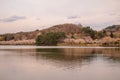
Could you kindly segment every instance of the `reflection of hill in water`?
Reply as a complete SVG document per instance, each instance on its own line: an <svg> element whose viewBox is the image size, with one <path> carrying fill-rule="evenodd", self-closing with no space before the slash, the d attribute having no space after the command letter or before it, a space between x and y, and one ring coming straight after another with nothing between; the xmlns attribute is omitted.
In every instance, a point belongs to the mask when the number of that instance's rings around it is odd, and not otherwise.
<svg viewBox="0 0 120 80"><path fill-rule="evenodd" d="M32 56L39 60L40 59L52 60L54 63L54 61L65 62L63 63L68 62L73 62L77 61L82 62L89 62L98 57L100 57L104 58L108 60L120 62L120 48L56 48L50 49L52 48L48 49L37 49L33 48L35 49L6 49L5 51L11 52L11 54L10 53L5 55L10 55L13 54L11 55L21 56Z"/></svg>
<svg viewBox="0 0 120 80"><path fill-rule="evenodd" d="M18 57L23 56L24 58L28 58L29 55L30 57L30 59L36 59L39 63L39 61L43 60L46 62L44 63L49 63L58 67L67 67L72 68L77 66L79 67L85 64L89 64L93 61L95 61L98 57L98 59L106 61L110 63L120 62L120 48L56 48L50 49L52 48L46 49L39 49L33 48L35 49L8 49L4 50L3 48L3 51L6 51L6 53L3 54L9 56L13 56L13 55ZM1 49L0 51L2 51ZM8 51L8 54L7 52Z"/></svg>

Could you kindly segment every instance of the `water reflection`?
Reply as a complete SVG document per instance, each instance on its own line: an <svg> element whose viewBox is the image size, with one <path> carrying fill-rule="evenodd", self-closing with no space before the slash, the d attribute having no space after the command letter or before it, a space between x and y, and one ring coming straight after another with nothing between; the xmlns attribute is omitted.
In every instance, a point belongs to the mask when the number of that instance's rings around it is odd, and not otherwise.
<svg viewBox="0 0 120 80"><path fill-rule="evenodd" d="M70 66L71 67L77 65L81 66L87 64L87 65L91 63L90 62L94 61L95 59L100 58L104 60L109 62L110 63L114 63L118 62L119 64L120 60L120 48L46 48L44 49L39 48L35 49L9 49L3 50L5 49L0 50L0 51L4 51L9 52L5 54L4 52L4 55L9 56L31 56L37 60L38 60L38 61L42 59L43 60L47 60L53 62L55 66L58 65L66 67Z"/></svg>
<svg viewBox="0 0 120 80"><path fill-rule="evenodd" d="M105 61L108 61L109 63L113 63L113 64L117 62L120 62L120 48L98 48L100 49L96 48L86 48L88 49L84 48L69 48L67 49L36 49L36 57L37 59L41 59L41 57L47 59L48 61L48 59L57 64L64 65L64 67L67 66L67 67L69 66L71 67L77 65L81 66L87 64L85 65L91 64L89 63L93 61L98 58L99 58ZM71 61L71 65L70 63Z"/></svg>
<svg viewBox="0 0 120 80"><path fill-rule="evenodd" d="M62 61L62 60L65 61L81 60L85 61L84 60L90 61L94 58L102 56L100 57L106 57L107 59L111 59L115 61L120 61L120 48L105 48L107 49L101 48L100 49L94 48L86 48L88 49L84 48L70 48L66 49L36 49L36 55L37 57L41 56L47 58L45 59L50 59Z"/></svg>
<svg viewBox="0 0 120 80"><path fill-rule="evenodd" d="M120 48L43 48L33 48L31 49L0 49L0 79L5 80L90 80L119 80L120 78L119 73L120 75Z"/></svg>

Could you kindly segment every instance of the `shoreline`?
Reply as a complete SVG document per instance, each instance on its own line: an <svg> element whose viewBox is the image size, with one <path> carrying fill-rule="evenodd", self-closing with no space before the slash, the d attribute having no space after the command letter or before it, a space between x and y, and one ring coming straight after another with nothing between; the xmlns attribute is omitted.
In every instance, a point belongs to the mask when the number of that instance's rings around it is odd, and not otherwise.
<svg viewBox="0 0 120 80"><path fill-rule="evenodd" d="M49 49L54 48L58 49L69 48L87 48L85 49L90 48L94 48L98 49L97 48L101 49L105 48L104 49L112 48L116 48L120 49L120 47L104 47L100 46L102 47L98 46L94 47L90 46L92 47L88 46L90 47L86 46L43 46L29 45L0 45L0 50L3 49L36 49L34 48L39 49L37 48L42 49Z"/></svg>
<svg viewBox="0 0 120 80"><path fill-rule="evenodd" d="M95 43L91 42L92 43L88 42L90 43L86 42L83 43L81 42L78 43L77 41L77 43L74 41L70 42L62 42L57 44L56 46L73 46L77 47L75 46L84 47L120 47L120 43L118 40L119 43L115 44L114 42L104 42L106 43L100 42ZM36 43L37 42L33 39L29 40L22 40L14 41L16 40L6 41L0 41L0 45L20 45L23 46L21 45L25 46L24 45L28 46L26 45L31 46L36 46L35 42ZM55 45L51 45L49 46L53 46ZM46 44L45 46L47 46Z"/></svg>

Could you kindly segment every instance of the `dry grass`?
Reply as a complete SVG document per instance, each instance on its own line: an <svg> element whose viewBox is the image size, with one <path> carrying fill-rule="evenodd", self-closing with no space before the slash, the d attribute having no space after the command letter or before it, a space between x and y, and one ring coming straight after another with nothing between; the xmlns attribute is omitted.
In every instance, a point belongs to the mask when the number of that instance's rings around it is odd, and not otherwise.
<svg viewBox="0 0 120 80"><path fill-rule="evenodd" d="M31 45L35 44L35 40L33 39L31 40L23 40L13 41L15 40L7 41L0 41L0 45Z"/></svg>

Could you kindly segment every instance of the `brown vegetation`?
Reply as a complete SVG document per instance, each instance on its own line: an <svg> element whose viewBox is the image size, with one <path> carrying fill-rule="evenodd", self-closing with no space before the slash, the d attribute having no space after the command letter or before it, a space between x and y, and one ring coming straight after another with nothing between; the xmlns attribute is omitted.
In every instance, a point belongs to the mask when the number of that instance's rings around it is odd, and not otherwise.
<svg viewBox="0 0 120 80"><path fill-rule="evenodd" d="M56 25L47 29L42 30L38 30L30 32L22 32L11 34L6 34L0 35L0 44L23 44L21 45L26 44L35 44L35 39L39 36L37 35L42 35L46 33L55 32L64 32L66 36L66 38L62 41L60 42L63 42L58 44L65 44L80 45L97 44L97 46L120 46L120 25L116 25L110 26L100 31L96 31L89 27L83 27L82 25L70 24L62 24L60 25Z"/></svg>

